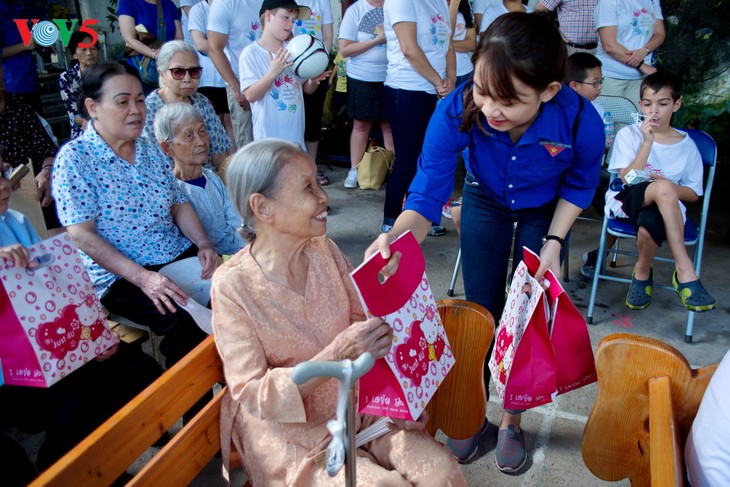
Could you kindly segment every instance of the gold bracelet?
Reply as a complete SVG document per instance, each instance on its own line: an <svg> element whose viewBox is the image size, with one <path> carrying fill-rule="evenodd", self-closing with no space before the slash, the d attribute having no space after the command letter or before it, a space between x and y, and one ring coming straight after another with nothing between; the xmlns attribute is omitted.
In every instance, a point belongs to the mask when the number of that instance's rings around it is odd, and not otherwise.
<svg viewBox="0 0 730 487"><path fill-rule="evenodd" d="M643 49L646 50L647 54L651 53L652 51L645 46L643 46Z"/></svg>

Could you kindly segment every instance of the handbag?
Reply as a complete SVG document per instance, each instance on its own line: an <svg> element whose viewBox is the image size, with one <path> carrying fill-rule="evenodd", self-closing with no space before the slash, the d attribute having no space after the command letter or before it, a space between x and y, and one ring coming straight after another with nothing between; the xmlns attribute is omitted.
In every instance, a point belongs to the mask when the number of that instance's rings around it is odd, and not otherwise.
<svg viewBox="0 0 730 487"><path fill-rule="evenodd" d="M371 141L361 160L357 165L358 175L358 184L361 189L380 189L384 183L393 166L394 160L394 155L392 151L376 145Z"/></svg>
<svg viewBox="0 0 730 487"><path fill-rule="evenodd" d="M41 264L32 269L18 267L7 260L0 261L0 367L5 384L35 387L49 387L62 379L115 344L112 333L107 327L105 314L79 254L68 234L63 233L29 247L30 260L36 260Z"/></svg>
<svg viewBox="0 0 730 487"><path fill-rule="evenodd" d="M551 402L556 396L595 382L596 374L592 347L585 320L572 302L551 270L545 273L545 280L549 283L546 291L533 277L540 265L539 257L529 249L523 248L524 259L518 266L513 277L504 311L501 318L489 364L497 392L505 409L527 409Z"/></svg>
<svg viewBox="0 0 730 487"><path fill-rule="evenodd" d="M358 410L361 414L369 414L416 421L452 367L455 361L425 270L425 259L418 243L412 233L406 232L391 244L391 252L399 251L402 256L396 273L380 284L378 274L386 262L377 252L350 274L367 316L379 316L393 328L393 344L386 357L376 360L372 369L359 379Z"/></svg>
<svg viewBox="0 0 730 487"><path fill-rule="evenodd" d="M143 83L150 84L155 86L159 84L159 75L155 59L144 55L127 46L124 51L124 55L132 60L132 62L139 74L140 78ZM141 23L135 27L137 39L152 49L159 49L163 45L166 34L166 23L163 14L161 1L157 0L157 37L152 36Z"/></svg>

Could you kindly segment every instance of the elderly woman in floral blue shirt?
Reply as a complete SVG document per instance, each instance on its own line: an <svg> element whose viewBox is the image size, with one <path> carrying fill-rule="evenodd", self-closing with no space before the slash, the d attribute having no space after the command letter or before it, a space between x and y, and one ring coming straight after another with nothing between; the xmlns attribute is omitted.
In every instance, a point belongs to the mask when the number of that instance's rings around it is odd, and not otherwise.
<svg viewBox="0 0 730 487"><path fill-rule="evenodd" d="M85 32L77 31L70 36L68 48L72 55L77 61L72 68L62 73L59 78L59 89L61 97L70 120L71 133L71 137L75 138L81 135L86 127L87 120L79 111L78 106L79 88L81 80L81 76L87 67L98 63L98 49L91 36Z"/></svg>
<svg viewBox="0 0 730 487"><path fill-rule="evenodd" d="M157 57L157 63L159 74L160 88L148 94L146 101L147 113L144 134L154 140L154 121L157 111L165 104L181 102L192 105L201 115L210 138L210 161L215 168L220 167L233 145L210 101L203 95L197 92L202 72L198 58L197 50L194 46L183 41L170 41L163 45Z"/></svg>
<svg viewBox="0 0 730 487"><path fill-rule="evenodd" d="M201 279L210 278L220 261L194 210L178 187L167 159L153 140L141 136L146 113L143 90L138 76L130 66L115 62L91 66L83 76L80 101L91 120L90 126L82 136L67 143L59 152L53 170L53 194L57 202L59 218L81 251L89 273L104 306L111 311L147 326L156 334L165 335L159 346L170 367L205 337L188 313L179 306L187 302L188 296L179 286L158 272L165 265L171 262L197 256L202 267Z"/></svg>

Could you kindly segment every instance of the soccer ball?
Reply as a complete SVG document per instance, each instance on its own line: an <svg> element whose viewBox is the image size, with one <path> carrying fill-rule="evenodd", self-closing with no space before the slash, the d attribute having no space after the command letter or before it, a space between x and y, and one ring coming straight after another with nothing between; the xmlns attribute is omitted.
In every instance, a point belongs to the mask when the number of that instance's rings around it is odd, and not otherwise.
<svg viewBox="0 0 730 487"><path fill-rule="evenodd" d="M310 34L301 34L290 40L287 46L290 56L288 60L293 63L291 67L295 74L301 78L306 79L315 78L321 75L325 70L329 62L329 57L325 49L323 42Z"/></svg>

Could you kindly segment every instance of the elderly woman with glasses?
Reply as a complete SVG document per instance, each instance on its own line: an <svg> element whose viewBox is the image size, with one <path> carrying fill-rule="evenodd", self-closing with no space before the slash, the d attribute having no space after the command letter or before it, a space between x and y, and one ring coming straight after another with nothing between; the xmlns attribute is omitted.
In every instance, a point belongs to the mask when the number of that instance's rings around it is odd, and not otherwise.
<svg viewBox="0 0 730 487"><path fill-rule="evenodd" d="M173 169L178 185L195 209L214 248L220 255L231 255L239 251L247 243L238 232L242 225L241 216L232 204L222 181L213 171L203 167L208 158L210 139L201 114L190 105L182 103L173 103L163 106L157 113L154 123L154 129L157 140L165 154L174 161Z"/></svg>
<svg viewBox="0 0 730 487"><path fill-rule="evenodd" d="M218 168L229 154L232 143L214 109L209 100L203 95L197 92L202 72L195 47L183 41L170 41L163 45L158 54L157 60L160 88L150 93L146 98L147 114L144 131L144 135L154 139L154 122L157 111L164 105L170 103L184 103L192 105L201 115L210 138L210 155L208 163Z"/></svg>
<svg viewBox="0 0 730 487"><path fill-rule="evenodd" d="M82 77L79 106L90 123L85 133L61 147L53 167L53 195L57 202L59 219L82 253L82 258L102 303L108 310L148 327L157 335L164 335L159 348L166 358L166 366L171 366L207 336L183 308L189 297L183 288L159 272L167 264L187 259L183 265L200 272L200 279L208 279L221 262L195 211L177 185L169 162L155 141L142 136L146 112L144 93L137 73L129 64L105 63L90 66Z"/></svg>

